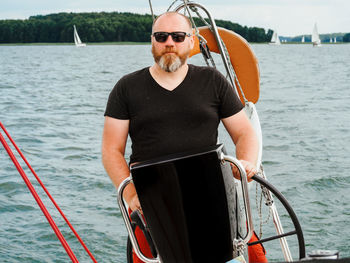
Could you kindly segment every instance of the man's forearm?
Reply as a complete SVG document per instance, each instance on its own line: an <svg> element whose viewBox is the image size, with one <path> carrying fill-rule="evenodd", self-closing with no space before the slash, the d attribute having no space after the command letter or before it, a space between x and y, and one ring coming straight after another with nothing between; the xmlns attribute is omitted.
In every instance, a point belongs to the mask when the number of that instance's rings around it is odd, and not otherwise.
<svg viewBox="0 0 350 263"><path fill-rule="evenodd" d="M102 158L103 164L107 173L109 176L115 187L118 188L121 183L125 179L130 176L130 171L126 161L123 155L123 154L118 151L115 151L103 150ZM127 203L130 203L130 199L136 194L136 190L132 184L129 184L125 189L123 194L124 198Z"/></svg>
<svg viewBox="0 0 350 263"><path fill-rule="evenodd" d="M255 165L257 161L259 148L258 147L258 140L254 130L252 129L248 131L246 131L244 135L240 136L236 143L236 155L237 159L241 160L245 160Z"/></svg>

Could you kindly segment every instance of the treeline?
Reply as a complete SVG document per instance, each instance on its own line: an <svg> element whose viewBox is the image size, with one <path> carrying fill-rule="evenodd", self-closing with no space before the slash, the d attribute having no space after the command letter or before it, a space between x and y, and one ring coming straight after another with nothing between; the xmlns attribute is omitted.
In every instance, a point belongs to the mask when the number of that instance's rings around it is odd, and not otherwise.
<svg viewBox="0 0 350 263"><path fill-rule="evenodd" d="M348 42L346 36L348 34L342 33L334 33L330 34L320 34L320 38L322 43L333 42L334 42L334 38L337 42ZM301 42L302 37L304 37L305 42L311 42L312 35L301 35L300 36L290 37L282 37L280 38L285 39L289 42ZM348 35L350 35L349 33ZM345 40L344 38L345 36Z"/></svg>
<svg viewBox="0 0 350 263"><path fill-rule="evenodd" d="M348 33L344 35L343 38L343 42L350 42L350 33Z"/></svg>
<svg viewBox="0 0 350 263"><path fill-rule="evenodd" d="M151 15L143 15L130 13L110 12L94 12L90 13L63 13L32 16L24 20L0 20L0 43L56 43L73 42L73 25L76 25L80 37L83 42L149 42L150 38L152 23L152 19ZM270 29L266 32L264 28L242 26L236 23L222 20L216 20L217 25L234 31L250 42L269 42L273 33ZM204 24L197 19L195 22L199 27Z"/></svg>
<svg viewBox="0 0 350 263"><path fill-rule="evenodd" d="M249 42L261 43L266 42L270 42L273 32L274 31L270 29L266 31L265 29L257 27L253 27L241 26L240 24L229 22L231 21L219 20L215 20L217 26L225 28L233 31L240 35L244 38ZM198 19L195 19L195 23L200 26L204 25L203 22Z"/></svg>

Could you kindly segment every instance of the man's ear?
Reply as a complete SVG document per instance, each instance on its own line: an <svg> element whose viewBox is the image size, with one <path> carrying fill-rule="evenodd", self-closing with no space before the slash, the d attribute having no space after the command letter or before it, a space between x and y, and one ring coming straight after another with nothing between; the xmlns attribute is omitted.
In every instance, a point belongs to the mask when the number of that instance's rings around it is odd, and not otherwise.
<svg viewBox="0 0 350 263"><path fill-rule="evenodd" d="M195 35L195 29L192 29L192 35L190 37L190 43L191 51L193 49L195 41L196 36Z"/></svg>

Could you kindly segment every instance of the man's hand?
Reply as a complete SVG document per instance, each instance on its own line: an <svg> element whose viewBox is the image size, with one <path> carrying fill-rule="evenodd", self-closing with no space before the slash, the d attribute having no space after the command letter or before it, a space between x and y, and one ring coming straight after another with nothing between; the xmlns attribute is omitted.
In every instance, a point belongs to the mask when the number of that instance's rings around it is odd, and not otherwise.
<svg viewBox="0 0 350 263"><path fill-rule="evenodd" d="M255 165L247 161L243 160L239 160L243 166L246 172L247 176L248 182L250 182L253 180L251 179L257 172ZM233 174L235 178L240 180L240 173L238 169L235 165L231 164L230 163L232 170Z"/></svg>
<svg viewBox="0 0 350 263"><path fill-rule="evenodd" d="M143 214L142 211L141 206L137 195L136 193L130 197L129 196L129 200L126 200L128 204L130 209L133 211L137 210L142 214Z"/></svg>
<svg viewBox="0 0 350 263"><path fill-rule="evenodd" d="M243 109L241 111L227 118L222 119L223 124L230 135L232 139L236 146L236 158L240 160L247 174L248 182L252 181L251 177L256 173L256 164L258 156L259 149L259 145L258 138L255 131ZM232 169L235 178L240 179L239 170L234 166Z"/></svg>

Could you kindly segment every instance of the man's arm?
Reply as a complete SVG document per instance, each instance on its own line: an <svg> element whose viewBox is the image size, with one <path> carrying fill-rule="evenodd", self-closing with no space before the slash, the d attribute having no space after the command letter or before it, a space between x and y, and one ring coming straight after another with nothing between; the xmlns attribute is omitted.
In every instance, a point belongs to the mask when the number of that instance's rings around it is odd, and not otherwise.
<svg viewBox="0 0 350 263"><path fill-rule="evenodd" d="M118 188L120 184L125 178L129 177L130 171L127 163L124 157L126 144L128 135L129 125L129 120L122 120L116 119L106 116L105 118L103 134L102 147L102 161L105 169L116 188ZM124 199L128 204L131 210L140 209L140 205L138 200L134 186L130 184L125 188L124 195Z"/></svg>
<svg viewBox="0 0 350 263"><path fill-rule="evenodd" d="M242 163L246 171L249 182L251 177L256 173L256 164L258 156L258 140L255 132L243 109L240 112L227 118L222 119L223 124L230 135L232 139L236 146L236 156ZM236 169L233 169L235 175L237 175Z"/></svg>

